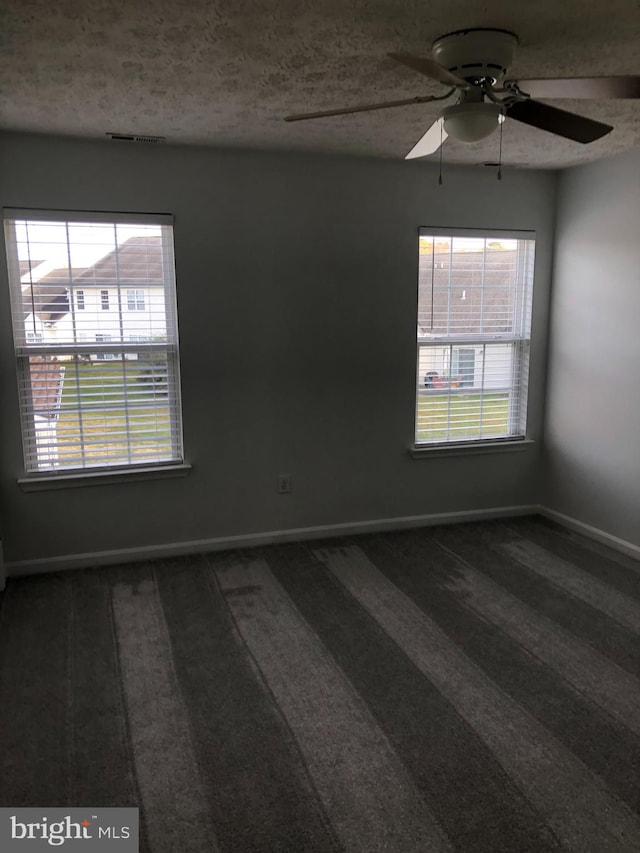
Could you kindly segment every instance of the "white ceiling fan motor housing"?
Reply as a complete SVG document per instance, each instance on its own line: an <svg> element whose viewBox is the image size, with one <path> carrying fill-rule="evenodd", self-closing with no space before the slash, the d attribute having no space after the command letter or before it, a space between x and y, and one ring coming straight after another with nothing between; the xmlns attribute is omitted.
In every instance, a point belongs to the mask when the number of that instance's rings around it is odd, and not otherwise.
<svg viewBox="0 0 640 853"><path fill-rule="evenodd" d="M515 49L518 43L518 37L509 31L498 29L478 28L452 32L436 39L432 48L433 57L438 63L461 78L477 84L487 81L491 86L503 79L512 63Z"/></svg>

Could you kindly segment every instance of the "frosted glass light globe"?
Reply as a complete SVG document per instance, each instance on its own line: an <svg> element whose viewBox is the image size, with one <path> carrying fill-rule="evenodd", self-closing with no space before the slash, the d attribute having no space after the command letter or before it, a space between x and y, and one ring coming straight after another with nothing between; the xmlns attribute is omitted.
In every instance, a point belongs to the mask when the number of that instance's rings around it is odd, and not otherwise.
<svg viewBox="0 0 640 853"><path fill-rule="evenodd" d="M487 137L499 127L501 113L500 107L493 103L478 103L473 102L459 104L447 107L443 110L444 128L448 135L459 142L472 143Z"/></svg>

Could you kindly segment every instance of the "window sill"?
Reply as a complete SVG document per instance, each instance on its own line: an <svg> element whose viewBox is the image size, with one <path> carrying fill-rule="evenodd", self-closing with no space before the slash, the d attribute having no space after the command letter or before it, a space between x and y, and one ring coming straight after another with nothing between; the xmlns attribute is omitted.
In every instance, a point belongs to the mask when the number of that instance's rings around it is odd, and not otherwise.
<svg viewBox="0 0 640 853"><path fill-rule="evenodd" d="M420 459L444 456L461 456L505 452L522 451L530 449L535 442L531 439L490 441L484 442L471 442L467 444L449 445L445 444L437 445L412 445L408 450L413 459Z"/></svg>
<svg viewBox="0 0 640 853"><path fill-rule="evenodd" d="M24 492L104 485L124 482L183 477L187 476L191 470L191 464L181 464L113 470L103 470L99 472L85 471L74 473L55 475L40 475L30 476L18 479L18 484Z"/></svg>

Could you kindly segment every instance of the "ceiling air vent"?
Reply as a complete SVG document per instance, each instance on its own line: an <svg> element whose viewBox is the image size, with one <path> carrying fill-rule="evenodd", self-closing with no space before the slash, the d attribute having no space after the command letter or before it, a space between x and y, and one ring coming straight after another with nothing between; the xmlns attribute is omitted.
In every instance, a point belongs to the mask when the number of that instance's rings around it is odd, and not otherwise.
<svg viewBox="0 0 640 853"><path fill-rule="evenodd" d="M151 136L131 134L107 133L106 135L115 141L119 141L139 143L145 143L158 144L166 142L166 137L162 136Z"/></svg>
<svg viewBox="0 0 640 853"><path fill-rule="evenodd" d="M502 163L495 161L488 161L475 164L478 166L493 168L500 168L501 165L510 168L525 167L529 166L529 161L517 162L512 162Z"/></svg>

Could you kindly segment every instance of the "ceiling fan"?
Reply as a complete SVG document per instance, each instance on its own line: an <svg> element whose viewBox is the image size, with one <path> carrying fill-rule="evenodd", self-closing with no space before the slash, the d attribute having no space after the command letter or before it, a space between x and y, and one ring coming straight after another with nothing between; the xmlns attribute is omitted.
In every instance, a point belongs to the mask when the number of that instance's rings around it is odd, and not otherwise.
<svg viewBox="0 0 640 853"><path fill-rule="evenodd" d="M580 143L591 143L613 130L612 126L580 115L553 107L534 99L573 98L607 99L612 98L640 98L640 76L620 76L569 78L505 79L518 42L517 36L507 30L487 28L475 28L456 31L439 37L432 45L432 58L424 58L402 53L388 54L394 60L448 87L443 95L420 97L288 116L284 119L291 122L445 100L457 93L457 102L444 108L441 115L407 154L406 160L424 157L436 152L448 135L461 142L472 143L488 137L507 117Z"/></svg>

